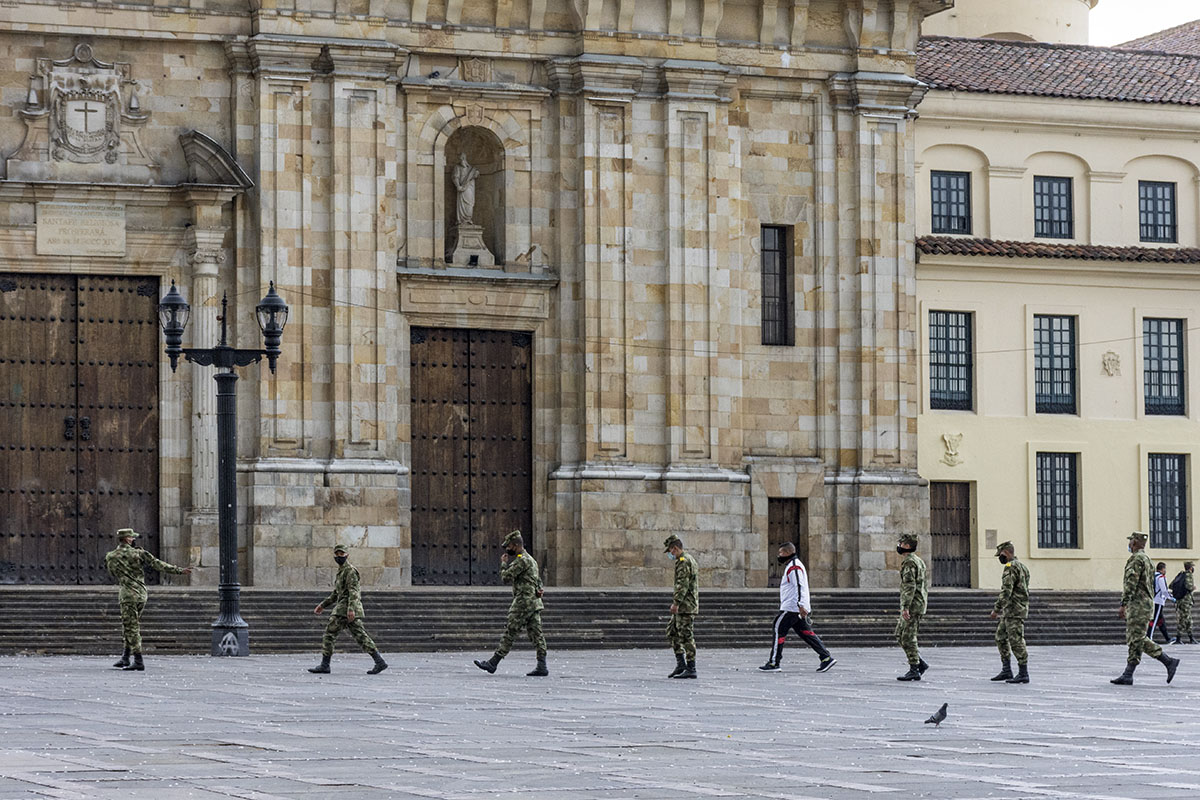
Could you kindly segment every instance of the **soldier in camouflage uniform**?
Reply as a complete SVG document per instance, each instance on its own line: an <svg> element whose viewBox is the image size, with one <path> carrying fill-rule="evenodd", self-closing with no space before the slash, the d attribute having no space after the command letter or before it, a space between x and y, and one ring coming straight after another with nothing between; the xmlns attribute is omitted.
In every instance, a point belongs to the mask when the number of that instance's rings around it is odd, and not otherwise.
<svg viewBox="0 0 1200 800"><path fill-rule="evenodd" d="M1000 620L994 637L1001 656L1002 671L990 680L1018 684L1029 684L1027 665L1028 657L1024 635L1024 628L1029 608L1029 586L1030 576L1028 568L1016 559L1014 545L1010 542L1004 542L997 547L995 555L1004 567L1000 593L989 617ZM1019 671L1015 677L1011 671L1010 653L1016 655Z"/></svg>
<svg viewBox="0 0 1200 800"><path fill-rule="evenodd" d="M1130 554L1124 572L1122 603L1119 612L1120 618L1125 619L1127 628L1128 661L1124 673L1110 683L1121 685L1132 685L1132 678L1143 652L1163 663L1167 670L1167 683L1171 682L1175 674L1179 661L1165 654L1160 646L1147 637L1147 629L1153 613L1154 581L1155 568L1149 557L1143 552L1148 538L1146 533L1134 531L1128 538Z"/></svg>
<svg viewBox="0 0 1200 800"><path fill-rule="evenodd" d="M503 539L505 551L501 558L501 580L512 585L513 597L507 617L507 626L499 646L489 660L475 660L473 664L491 674L495 672L498 664L509 652L520 631L524 629L536 650L537 663L535 669L527 673L527 676L545 676L549 674L546 662L547 644L542 632L541 612L544 607L542 599L544 590L537 563L524 549L522 536L519 530L514 530Z"/></svg>
<svg viewBox="0 0 1200 800"><path fill-rule="evenodd" d="M677 536L671 534L664 542L664 552L669 553L674 564L673 601L670 609L672 616L666 632L677 660L675 669L668 678L692 679L697 678L696 665L696 648L694 636L694 621L699 609L698 584L698 567L694 558L683 550L683 544Z"/></svg>
<svg viewBox="0 0 1200 800"><path fill-rule="evenodd" d="M367 633L363 622L364 614L360 588L360 575L356 568L348 563L348 551L345 546L337 545L332 553L339 568L335 576L333 591L315 607L314 614L320 615L326 607L332 607L331 617L322 638L322 660L318 666L308 669L310 673L323 674L331 673L330 664L336 638L343 629L348 629L359 646L372 657L375 664L366 674L378 674L388 666L381 656L373 640Z"/></svg>
<svg viewBox="0 0 1200 800"><path fill-rule="evenodd" d="M897 552L904 556L900 569L900 616L894 634L909 663L908 673L896 678L901 681L919 681L929 666L920 656L918 642L919 625L927 609L926 564L915 553L919 539L915 534L905 533L898 538Z"/></svg>
<svg viewBox="0 0 1200 800"><path fill-rule="evenodd" d="M1184 562L1184 584L1186 593L1183 597L1176 600L1177 624L1177 643L1183 643L1185 634L1189 643L1197 643L1193 637L1192 624L1193 592L1195 591L1194 566L1193 562Z"/></svg>
<svg viewBox="0 0 1200 800"><path fill-rule="evenodd" d="M126 670L144 671L144 665L142 653L140 629L140 618L147 600L144 569L149 568L167 574L191 574L191 567L181 568L160 560L144 549L133 547L133 541L141 536L133 530L126 528L117 531L118 547L105 555L105 567L119 584L119 601L124 643L123 656L112 666ZM131 653L134 659L130 663Z"/></svg>

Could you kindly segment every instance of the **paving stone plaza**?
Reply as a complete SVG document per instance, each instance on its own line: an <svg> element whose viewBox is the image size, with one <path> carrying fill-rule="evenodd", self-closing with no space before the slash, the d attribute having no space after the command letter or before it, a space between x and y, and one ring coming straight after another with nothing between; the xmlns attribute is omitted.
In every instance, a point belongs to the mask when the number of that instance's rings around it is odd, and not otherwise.
<svg viewBox="0 0 1200 800"><path fill-rule="evenodd" d="M516 650L491 677L470 664L485 653L390 654L391 668L378 676L365 676L369 657L338 652L329 677L307 674L315 658L294 655L223 659L204 657L148 657L145 673L122 673L98 657L4 657L0 667L0 800L190 799L451 798L594 799L712 797L763 798L1192 798L1200 796L1199 646L1171 648L1185 662L1169 687L1160 664L1144 660L1132 688L1110 686L1124 664L1123 646L1031 648L1032 685L1017 688L988 682L998 663L992 648L928 649L932 669L920 684L898 684L904 661L897 649L840 649L832 672L816 675L813 655L792 647L779 673L760 673L764 650L700 650L698 681L665 680L674 662L668 650L551 652L549 679L526 678L532 653ZM950 715L939 729L922 722L945 701Z"/></svg>

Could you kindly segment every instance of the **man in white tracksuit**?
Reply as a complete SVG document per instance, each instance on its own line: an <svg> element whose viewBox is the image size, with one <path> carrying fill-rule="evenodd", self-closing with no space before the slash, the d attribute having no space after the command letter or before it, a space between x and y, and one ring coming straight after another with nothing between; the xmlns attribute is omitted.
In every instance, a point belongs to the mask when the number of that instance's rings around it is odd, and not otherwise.
<svg viewBox="0 0 1200 800"><path fill-rule="evenodd" d="M1154 605L1154 613L1146 636L1152 640L1156 629L1161 629L1165 642L1169 644L1172 640L1166 626L1165 615L1165 606L1168 601L1174 602L1174 598L1169 589L1165 573L1166 569L1166 562L1158 562L1154 579L1155 594L1153 599Z"/></svg>
<svg viewBox="0 0 1200 800"><path fill-rule="evenodd" d="M778 562L786 566L780 584L780 610L774 622L772 649L767 663L758 669L765 671L779 671L784 643L789 631L793 630L818 654L820 661L817 671L824 672L830 669L836 662L813 630L809 618L811 607L807 571L797 555L795 545L788 541L778 549Z"/></svg>

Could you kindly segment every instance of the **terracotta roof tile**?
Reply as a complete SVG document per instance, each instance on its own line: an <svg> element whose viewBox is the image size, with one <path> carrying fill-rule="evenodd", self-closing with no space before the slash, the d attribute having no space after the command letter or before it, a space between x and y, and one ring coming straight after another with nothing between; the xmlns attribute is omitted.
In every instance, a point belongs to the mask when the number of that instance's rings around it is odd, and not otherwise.
<svg viewBox="0 0 1200 800"><path fill-rule="evenodd" d="M1200 248L1156 248L1131 246L1125 247L1116 246L1007 241L941 236L923 236L916 239L918 254L968 256L987 256L1011 258L1042 258L1157 263L1200 263Z"/></svg>
<svg viewBox="0 0 1200 800"><path fill-rule="evenodd" d="M1170 53L1181 53L1195 55L1200 55L1200 19L1190 22L1124 43L1116 46L1122 49L1149 50Z"/></svg>
<svg viewBox="0 0 1200 800"><path fill-rule="evenodd" d="M1200 56L1081 46L984 39L971 39L931 36L920 39L917 55L917 77L934 88L957 91L1187 105L1200 105Z"/></svg>

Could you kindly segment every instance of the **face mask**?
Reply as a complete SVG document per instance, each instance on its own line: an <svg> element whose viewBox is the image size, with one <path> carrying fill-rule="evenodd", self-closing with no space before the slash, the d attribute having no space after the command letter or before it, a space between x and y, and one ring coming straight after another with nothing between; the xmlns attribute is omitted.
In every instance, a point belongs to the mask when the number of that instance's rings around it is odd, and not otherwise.
<svg viewBox="0 0 1200 800"><path fill-rule="evenodd" d="M512 557L516 555L516 551L515 550L510 548L505 548L505 552L508 556Z"/></svg>
<svg viewBox="0 0 1200 800"><path fill-rule="evenodd" d="M335 556L335 561L339 566L345 564L348 557L343 555L344 556Z"/></svg>
<svg viewBox="0 0 1200 800"><path fill-rule="evenodd" d="M903 545L897 545L896 552L900 554L906 554L911 551L905 546Z"/></svg>
<svg viewBox="0 0 1200 800"><path fill-rule="evenodd" d="M1009 557L1005 555L1001 555L997 557L1001 564L1007 564L1009 561Z"/></svg>
<svg viewBox="0 0 1200 800"><path fill-rule="evenodd" d="M778 563L785 564L789 562L793 557L789 555L781 555L777 557Z"/></svg>
<svg viewBox="0 0 1200 800"><path fill-rule="evenodd" d="M676 560L677 557L672 553L668 552L667 555L668 560L672 560L672 561Z"/></svg>

